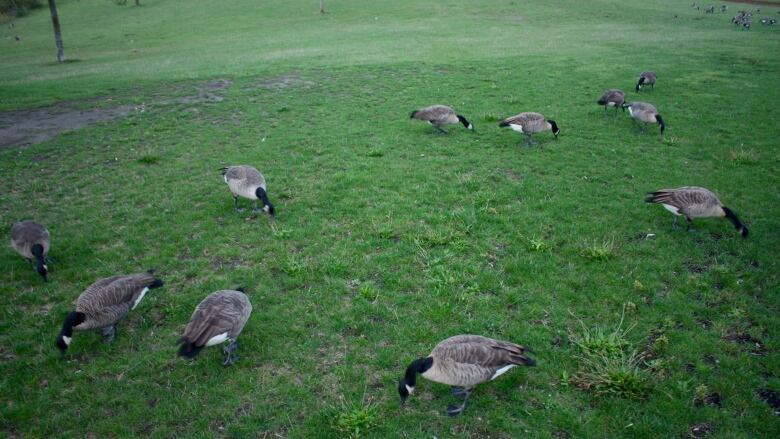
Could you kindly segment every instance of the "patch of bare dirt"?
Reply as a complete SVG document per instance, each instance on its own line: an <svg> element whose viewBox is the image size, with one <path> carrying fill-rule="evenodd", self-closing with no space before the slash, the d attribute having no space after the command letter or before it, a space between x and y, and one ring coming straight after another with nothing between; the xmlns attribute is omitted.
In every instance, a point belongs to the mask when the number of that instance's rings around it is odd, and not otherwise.
<svg viewBox="0 0 780 439"><path fill-rule="evenodd" d="M780 416L780 393L771 389L766 388L758 390L757 394L760 399L766 403L772 408L773 412L776 416Z"/></svg>
<svg viewBox="0 0 780 439"><path fill-rule="evenodd" d="M0 113L0 149L18 146L25 146L39 143L54 137L62 132L79 129L100 122L108 121L127 116L134 110L135 106L131 105L123 105L107 108L75 109L68 105L54 105L56 106L24 110L9 111Z"/></svg>
<svg viewBox="0 0 780 439"><path fill-rule="evenodd" d="M722 398L719 392L713 392L708 394L707 394L702 397L696 397L694 400L694 405L698 407L705 406L705 405L713 407L722 408Z"/></svg>
<svg viewBox="0 0 780 439"><path fill-rule="evenodd" d="M313 81L306 80L297 75L284 75L278 77L261 81L260 86L270 90L279 90L291 87L305 87L315 85Z"/></svg>
<svg viewBox="0 0 780 439"><path fill-rule="evenodd" d="M750 345L751 345L750 352L755 355L763 356L767 355L767 350L763 342L760 340L751 336L750 334L742 332L735 332L727 335L723 337L724 340Z"/></svg>
<svg viewBox="0 0 780 439"><path fill-rule="evenodd" d="M105 98L84 100L57 104L47 107L0 112L0 150L15 147L33 145L53 138L63 132L77 130L98 123L125 117L134 112L144 112L146 108L158 105L197 104L219 102L224 99L220 94L233 84L230 79L217 79L211 81L195 84L196 94L170 98L160 97L152 99L141 105L122 105L106 106L112 100ZM92 104L92 108L76 108L86 103ZM103 105L96 105L99 101Z"/></svg>
<svg viewBox="0 0 780 439"><path fill-rule="evenodd" d="M697 423L691 427L688 437L695 439L703 438L708 436L714 429L710 424L706 423Z"/></svg>

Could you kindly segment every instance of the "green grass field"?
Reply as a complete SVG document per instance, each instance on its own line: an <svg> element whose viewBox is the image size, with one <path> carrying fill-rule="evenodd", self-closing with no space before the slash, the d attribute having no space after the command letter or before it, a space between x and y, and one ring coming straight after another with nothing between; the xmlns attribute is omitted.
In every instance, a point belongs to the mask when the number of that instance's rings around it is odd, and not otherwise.
<svg viewBox="0 0 780 439"><path fill-rule="evenodd" d="M13 221L33 218L48 226L53 238L50 283L45 283L7 244L0 260L0 436L14 437L507 438L767 438L780 436L780 419L759 395L780 390L780 217L780 127L777 121L780 30L755 24L749 32L735 29L728 19L745 5L731 4L728 14L705 15L686 2L669 0L327 1L324 16L314 0L142 1L143 7L119 6L110 1L59 1L66 57L75 61L57 66L49 13L45 8L0 29L0 111L60 104L78 108L133 105L128 117L64 133L40 144L0 150L0 236L8 238ZM475 390L462 417L448 418L443 409L455 401L446 386L422 380L404 408L400 408L396 385L410 361L427 355L438 341L458 333L476 333L531 346L538 367L517 369ZM119 324L117 342L105 346L97 333L77 333L64 360L53 343L64 318L81 291L98 278L152 268L166 281ZM255 309L241 337L237 365L223 368L220 348L206 348L193 363L177 358L175 344L197 303L211 291L245 286ZM751 230L744 240L726 220L697 220L694 231L671 230L672 216L661 207L642 202L647 191L687 185L712 188ZM265 173L277 220L238 213L218 169L227 164L252 164ZM641 134L626 113L606 114L595 102L606 88L623 88L630 100L654 103L668 124L663 138L656 126ZM529 149L518 134L497 128L498 119L524 111L538 111L557 121L562 130L557 142L548 131ZM446 136L408 117L410 110L436 103L451 105L475 123L476 134L454 126ZM632 87L643 69L659 73L655 89L637 94ZM229 86L211 91L207 84L217 79Z"/></svg>

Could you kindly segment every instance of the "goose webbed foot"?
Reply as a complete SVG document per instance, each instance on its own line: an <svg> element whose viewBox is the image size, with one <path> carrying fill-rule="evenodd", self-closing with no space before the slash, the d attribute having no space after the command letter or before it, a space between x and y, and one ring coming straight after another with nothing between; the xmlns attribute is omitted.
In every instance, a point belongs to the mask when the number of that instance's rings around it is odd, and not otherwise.
<svg viewBox="0 0 780 439"><path fill-rule="evenodd" d="M107 343L111 343L115 340L116 336L116 329L115 325L110 325L112 326L108 326L101 328L101 332L103 337L103 342L109 344Z"/></svg>
<svg viewBox="0 0 780 439"><path fill-rule="evenodd" d="M238 345L237 341L232 341L231 343L227 344L223 347L223 353L227 356L222 365L227 366L233 365L238 358L236 352Z"/></svg>
<svg viewBox="0 0 780 439"><path fill-rule="evenodd" d="M448 406L446 411L449 416L451 417L455 417L459 415L464 411L465 407L465 401L463 404L459 405L452 405Z"/></svg>

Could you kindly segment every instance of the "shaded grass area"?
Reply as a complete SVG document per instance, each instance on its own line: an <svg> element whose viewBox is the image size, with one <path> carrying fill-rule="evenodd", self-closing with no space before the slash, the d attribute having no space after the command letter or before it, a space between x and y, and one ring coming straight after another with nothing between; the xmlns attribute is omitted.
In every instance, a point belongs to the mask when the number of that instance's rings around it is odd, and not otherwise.
<svg viewBox="0 0 780 439"><path fill-rule="evenodd" d="M10 248L0 254L3 303L0 307L0 426L8 436L122 436L343 437L357 430L365 437L639 437L684 436L702 427L716 437L774 437L780 425L761 395L780 387L778 356L778 161L774 107L780 60L764 55L777 47L776 34L741 34L691 18L689 28L668 21L672 2L632 3L623 10L605 10L603 2L531 5L494 2L490 17L522 6L546 21L519 28L494 24L498 32L520 31L534 57L504 44L482 48L479 32L469 39L474 52L449 52L456 44L439 39L429 48L406 51L393 40L373 62L358 62L365 47L331 29L333 47L355 55L333 60L306 54L312 65L301 66L288 55L254 73L250 62L219 72L204 61L183 60L193 78L231 78L222 101L184 102L132 112L128 118L67 133L31 148L0 151L0 235L8 235L12 221L35 217L53 232L51 283L45 284ZM407 363L456 333L479 333L532 346L539 367L514 371L476 390L463 417L450 420L442 410L452 399L446 387L423 381L405 408L399 409L395 386ZM120 324L117 342L103 346L97 334L77 334L66 360L59 359L53 340L73 300L95 278L156 267L167 286L151 294ZM216 289L245 286L255 309L241 338L237 365L223 369L219 349L206 349L193 364L175 358L175 343L197 302ZM619 351L644 353L636 366L652 385L636 399L597 395L577 387L579 335L613 332L624 314L629 331ZM671 215L642 201L646 191L683 185L703 185L717 192L752 230L746 241L726 221L696 221L696 232L671 231ZM656 89L640 96L657 106L669 124L666 136L639 133L627 116L607 114L594 102L606 87L632 88L635 75L648 67L660 72ZM141 67L133 66L111 78L87 66L88 60L66 66L75 76L71 97L122 84L115 99L143 102L188 86L174 69L154 68L148 82L132 88L122 81ZM265 173L278 214L276 221L237 214L218 168L231 163L254 164ZM538 147L524 148L520 136L497 128L497 119L522 111L539 111L557 120L563 131L558 141L542 133ZM456 127L447 137L407 118L410 110L433 103L451 104L475 123L477 134ZM2 67L9 75L1 86L22 98L7 106L47 102L61 78L21 79L27 66ZM473 8L443 8L424 2L380 3L411 26L424 5L439 10L431 20L443 28L472 19ZM557 11L568 30L595 38L565 46L551 22ZM355 9L344 18L335 4L325 20L361 20L372 15ZM677 41L673 49L660 51L646 40L652 28L657 42ZM591 30L607 14L614 33ZM271 3L286 18L297 10ZM609 53L620 54L619 63L604 63Z"/></svg>

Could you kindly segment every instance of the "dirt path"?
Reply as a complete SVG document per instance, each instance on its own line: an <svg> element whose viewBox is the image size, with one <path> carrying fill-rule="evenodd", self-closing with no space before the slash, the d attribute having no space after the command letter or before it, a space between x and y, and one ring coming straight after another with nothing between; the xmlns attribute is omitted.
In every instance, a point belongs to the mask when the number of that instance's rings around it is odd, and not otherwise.
<svg viewBox="0 0 780 439"><path fill-rule="evenodd" d="M29 146L52 138L63 132L80 129L96 123L108 121L127 116L135 111L144 111L146 107L186 104L197 104L211 102L219 102L223 100L221 95L233 82L226 79L218 79L209 82L194 84L197 94L174 97L158 97L150 101L145 102L143 106L127 105L119 105L111 107L102 106L84 109L76 107L75 102L54 105L47 107L0 112L0 150L21 146ZM99 102L99 100L80 101L82 107L85 102Z"/></svg>

